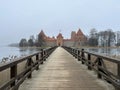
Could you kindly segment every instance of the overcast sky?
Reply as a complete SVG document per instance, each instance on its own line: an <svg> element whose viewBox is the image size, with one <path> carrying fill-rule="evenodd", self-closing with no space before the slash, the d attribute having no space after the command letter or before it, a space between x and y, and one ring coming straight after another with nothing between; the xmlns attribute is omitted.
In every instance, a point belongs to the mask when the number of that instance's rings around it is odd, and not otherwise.
<svg viewBox="0 0 120 90"><path fill-rule="evenodd" d="M89 34L90 29L95 28L99 31L101 30L105 30L109 28L113 29L113 31L119 31L120 29L120 0L0 0L0 43L3 44L19 42L21 38L29 38L30 35L36 35L43 29L46 34L50 36L56 36L61 30L61 32L65 38L69 38L70 36L71 31L77 31L80 27L84 34Z"/></svg>

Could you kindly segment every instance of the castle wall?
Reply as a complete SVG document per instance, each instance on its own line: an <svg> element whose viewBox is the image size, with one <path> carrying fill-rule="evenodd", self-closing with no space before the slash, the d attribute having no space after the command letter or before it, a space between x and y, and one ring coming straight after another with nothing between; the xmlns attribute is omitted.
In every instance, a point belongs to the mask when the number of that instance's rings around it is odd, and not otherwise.
<svg viewBox="0 0 120 90"><path fill-rule="evenodd" d="M50 42L52 41L47 41L46 44L48 46L53 47L51 46L56 46L56 41Z"/></svg>
<svg viewBox="0 0 120 90"><path fill-rule="evenodd" d="M78 47L84 45L85 45L85 43L81 41L79 44L79 42L71 41L64 41L63 44L63 46L74 47ZM46 44L46 46L50 46L50 47L54 46L58 46L57 45L56 41L50 42L52 41L47 41Z"/></svg>
<svg viewBox="0 0 120 90"><path fill-rule="evenodd" d="M63 43L64 46L73 47L75 42L73 41L64 41L64 45Z"/></svg>

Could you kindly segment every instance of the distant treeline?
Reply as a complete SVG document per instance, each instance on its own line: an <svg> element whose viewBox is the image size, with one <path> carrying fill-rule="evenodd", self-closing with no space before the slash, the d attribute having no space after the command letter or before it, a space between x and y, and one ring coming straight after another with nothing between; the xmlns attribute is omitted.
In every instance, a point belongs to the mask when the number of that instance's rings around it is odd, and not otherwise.
<svg viewBox="0 0 120 90"><path fill-rule="evenodd" d="M120 31L114 32L113 33L112 29L108 29L103 31L96 32L98 31L94 28L90 30L90 33L88 37L88 45L91 46L102 46L103 47L108 46L106 47L115 46L120 46Z"/></svg>
<svg viewBox="0 0 120 90"><path fill-rule="evenodd" d="M33 47L34 46L39 47L44 46L44 39L40 36L38 34L37 38L34 38L34 36L29 36L31 37L27 40L26 38L22 38L19 43L19 46L22 47L27 47L28 46Z"/></svg>

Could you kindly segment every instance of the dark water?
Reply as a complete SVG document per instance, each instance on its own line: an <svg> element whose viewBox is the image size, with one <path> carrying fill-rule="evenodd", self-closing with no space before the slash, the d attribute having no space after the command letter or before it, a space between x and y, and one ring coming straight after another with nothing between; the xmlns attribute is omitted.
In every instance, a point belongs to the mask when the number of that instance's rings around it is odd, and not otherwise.
<svg viewBox="0 0 120 90"><path fill-rule="evenodd" d="M18 57L24 55L28 55L36 52L40 50L40 48L25 48L11 47L5 46L1 46L0 49L0 60L4 57L12 56L13 55Z"/></svg>

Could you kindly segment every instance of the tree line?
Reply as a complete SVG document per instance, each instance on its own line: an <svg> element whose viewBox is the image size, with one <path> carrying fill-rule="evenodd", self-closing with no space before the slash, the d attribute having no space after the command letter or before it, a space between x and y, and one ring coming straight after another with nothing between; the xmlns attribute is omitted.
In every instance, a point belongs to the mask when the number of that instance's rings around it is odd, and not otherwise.
<svg viewBox="0 0 120 90"><path fill-rule="evenodd" d="M106 46L110 47L111 46L120 46L120 32L115 32L111 29L108 29L103 31L97 32L98 31L94 28L90 30L90 33L88 37L88 45L91 46L102 46L102 47Z"/></svg>
<svg viewBox="0 0 120 90"><path fill-rule="evenodd" d="M33 47L34 46L39 47L44 46L45 41L44 40L42 36L38 35L36 39L33 35L31 36L30 37L28 40L26 38L22 38L19 43L19 46L22 47L29 47L27 46Z"/></svg>

